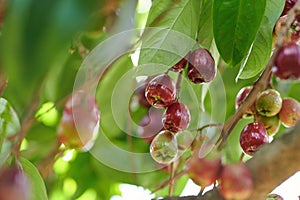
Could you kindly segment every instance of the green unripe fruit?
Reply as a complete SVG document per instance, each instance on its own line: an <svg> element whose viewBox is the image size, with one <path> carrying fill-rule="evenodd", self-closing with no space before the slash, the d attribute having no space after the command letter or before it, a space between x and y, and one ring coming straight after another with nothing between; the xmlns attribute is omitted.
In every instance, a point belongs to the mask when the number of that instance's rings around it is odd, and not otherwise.
<svg viewBox="0 0 300 200"><path fill-rule="evenodd" d="M265 127L267 131L267 134L270 136L274 136L278 131L280 127L280 123L281 123L279 119L278 115L272 116L273 117L268 117L260 115L257 115L256 117L256 121L262 123Z"/></svg>
<svg viewBox="0 0 300 200"><path fill-rule="evenodd" d="M279 92L273 89L267 89L259 94L257 97L256 102L256 108L259 114L265 116L269 117L274 116L278 114L282 106L282 99Z"/></svg>

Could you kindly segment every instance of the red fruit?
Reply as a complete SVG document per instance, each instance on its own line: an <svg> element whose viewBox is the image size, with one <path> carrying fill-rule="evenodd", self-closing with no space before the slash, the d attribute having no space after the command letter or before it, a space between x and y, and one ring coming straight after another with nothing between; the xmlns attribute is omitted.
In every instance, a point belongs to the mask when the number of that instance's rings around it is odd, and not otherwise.
<svg viewBox="0 0 300 200"><path fill-rule="evenodd" d="M245 164L241 163L237 163L239 164L232 164L223 166L223 168L221 172L219 190L222 195L225 199L248 199L250 196L253 190L253 183L251 175L248 169Z"/></svg>
<svg viewBox="0 0 300 200"><path fill-rule="evenodd" d="M162 75L157 76L150 81L147 86L145 92L145 96L148 102L153 106L157 108L164 108L168 106L174 102L176 97L176 86L174 82L171 77L166 74Z"/></svg>
<svg viewBox="0 0 300 200"><path fill-rule="evenodd" d="M269 142L267 131L263 124L258 122L254 122L247 125L246 126L242 131L240 137L240 144L244 152L249 155L253 155L258 149L261 146Z"/></svg>
<svg viewBox="0 0 300 200"><path fill-rule="evenodd" d="M163 129L163 125L162 120L163 113L159 110L155 109L150 109L148 113L143 117L139 125L137 133L138 133L139 137L143 138L146 142L150 143L157 134L159 132Z"/></svg>
<svg viewBox="0 0 300 200"><path fill-rule="evenodd" d="M289 43L281 47L275 60L275 65L272 70L277 77L281 79L299 79L300 77L300 47L295 43Z"/></svg>
<svg viewBox="0 0 300 200"><path fill-rule="evenodd" d="M175 102L168 107L165 112L162 119L164 128L171 131L175 133L181 131L185 130L188 126L190 121L190 113L186 105L180 102Z"/></svg>
<svg viewBox="0 0 300 200"><path fill-rule="evenodd" d="M236 111L240 106L241 104L246 98L252 89L252 86L247 86L240 89L240 90L237 95L236 98L235 105ZM250 107L244 114L243 116L244 118L248 118L253 116L253 112Z"/></svg>
<svg viewBox="0 0 300 200"><path fill-rule="evenodd" d="M2 168L0 172L0 199L3 200L29 200L29 194L30 196L29 189L29 183L27 178L25 174L16 166L13 166L9 168Z"/></svg>
<svg viewBox="0 0 300 200"><path fill-rule="evenodd" d="M294 126L299 119L300 121L300 104L297 100L290 98L284 98L283 100L282 107L279 113L279 117L281 121L284 126L289 127Z"/></svg>
<svg viewBox="0 0 300 200"><path fill-rule="evenodd" d="M189 53L177 63L173 66L171 68L172 71L180 72L181 71L185 68L186 65L188 60L189 60L189 57L190 53Z"/></svg>
<svg viewBox="0 0 300 200"><path fill-rule="evenodd" d="M91 94L84 91L75 91L72 95L67 101L64 108L62 118L58 128L58 137L59 141L69 148L75 148L81 150L89 150L93 145L95 140L98 133L100 119L100 115L95 97Z"/></svg>
<svg viewBox="0 0 300 200"><path fill-rule="evenodd" d="M297 15L294 20L292 24L291 25L290 32L291 30L291 41L296 43L297 42L299 41L300 37L300 15Z"/></svg>
<svg viewBox="0 0 300 200"><path fill-rule="evenodd" d="M194 181L194 183L202 187L203 188L208 186L212 184L219 178L222 167L221 158L222 157L218 155L214 155L210 157L210 155L204 158L199 158L198 151L194 151L191 158L187 161L187 169L189 177Z"/></svg>
<svg viewBox="0 0 300 200"><path fill-rule="evenodd" d="M298 0L286 0L284 8L282 12L281 16L286 15L289 10L296 4Z"/></svg>
<svg viewBox="0 0 300 200"><path fill-rule="evenodd" d="M216 72L215 67L215 63L213 58L209 51L203 48L201 48L194 50L191 54L191 55L187 73L188 77L193 83L198 84L205 82L209 82L213 80L215 76Z"/></svg>
<svg viewBox="0 0 300 200"><path fill-rule="evenodd" d="M147 107L151 107L151 106L147 100L145 96L145 90L149 82L153 77L149 77L134 91L136 92L134 92L137 98L137 100L140 106Z"/></svg>

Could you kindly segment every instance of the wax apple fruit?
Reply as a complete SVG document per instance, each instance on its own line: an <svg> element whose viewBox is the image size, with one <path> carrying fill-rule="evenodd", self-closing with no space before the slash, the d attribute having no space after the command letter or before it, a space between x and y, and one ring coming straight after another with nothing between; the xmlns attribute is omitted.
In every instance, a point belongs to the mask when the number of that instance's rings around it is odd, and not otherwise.
<svg viewBox="0 0 300 200"><path fill-rule="evenodd" d="M249 155L254 155L254 154L258 149L260 147L264 144L268 143L269 141L267 131L262 123L256 122L254 122L247 125L246 126L242 131L240 137L240 144L244 152Z"/></svg>
<svg viewBox="0 0 300 200"><path fill-rule="evenodd" d="M278 115L273 116L271 117L267 117L259 115L256 116L256 121L262 123L266 129L267 130L267 134L270 136L274 136L278 131L280 127L280 123L281 123L279 119Z"/></svg>
<svg viewBox="0 0 300 200"><path fill-rule="evenodd" d="M240 89L240 90L237 95L236 98L235 105L236 111L240 106L241 104L246 98L252 89L252 86L247 86ZM243 118L248 118L253 116L253 111L251 110L255 108L250 107L252 108L246 109L248 110L244 113Z"/></svg>
<svg viewBox="0 0 300 200"><path fill-rule="evenodd" d="M282 99L279 92L273 89L268 89L258 94L256 101L256 108L259 114L265 116L269 117L274 116L278 114L281 108L282 104Z"/></svg>
<svg viewBox="0 0 300 200"><path fill-rule="evenodd" d="M187 75L188 77L193 83L198 84L205 82L209 82L213 80L215 76L216 72L215 68L215 64L214 60L212 56L208 50L203 48L199 48L199 49L194 50L191 54L190 60L189 61Z"/></svg>
<svg viewBox="0 0 300 200"><path fill-rule="evenodd" d="M209 155L203 158L199 158L199 151L194 151L191 157L187 162L187 171L189 176L193 181L196 184L202 187L206 187L212 184L219 178L221 171L222 168L221 157L220 155L213 155L209 154Z"/></svg>
<svg viewBox="0 0 300 200"><path fill-rule="evenodd" d="M100 114L95 97L91 94L87 92L81 90L73 93L66 103L64 107L63 114L61 121L58 128L58 137L59 141L69 148L73 148L86 151L90 149L93 145L98 133L100 118Z"/></svg>
<svg viewBox="0 0 300 200"><path fill-rule="evenodd" d="M186 105L180 102L175 102L168 107L165 112L162 119L164 128L173 132L176 133L176 132L185 130L188 126L190 121L190 113Z"/></svg>
<svg viewBox="0 0 300 200"><path fill-rule="evenodd" d="M291 42L281 47L275 59L275 65L272 70L277 77L281 79L299 79L300 77L300 47L295 43Z"/></svg>
<svg viewBox="0 0 300 200"><path fill-rule="evenodd" d="M161 164L169 164L174 161L177 157L178 153L178 147L176 138L173 133L167 130L163 130L155 136L150 145L150 154L153 159L157 162Z"/></svg>
<svg viewBox="0 0 300 200"><path fill-rule="evenodd" d="M153 106L157 108L164 108L168 106L174 102L176 97L176 86L174 82L170 76L166 74L162 74L164 75L159 75L153 78L148 84L145 91L145 96L149 103Z"/></svg>
<svg viewBox="0 0 300 200"><path fill-rule="evenodd" d="M286 0L285 3L285 5L283 10L281 16L286 15L289 10L296 4L298 0Z"/></svg>
<svg viewBox="0 0 300 200"><path fill-rule="evenodd" d="M279 117L281 121L284 126L289 127L294 126L299 119L300 121L300 104L297 100L290 98L284 98L283 100L282 107L279 113Z"/></svg>
<svg viewBox="0 0 300 200"><path fill-rule="evenodd" d="M223 166L220 177L220 183L219 190L222 195L225 199L232 200L241 200L248 199L250 196L253 190L253 183L251 174L245 164L241 163L237 163L239 164L232 164Z"/></svg>
<svg viewBox="0 0 300 200"><path fill-rule="evenodd" d="M189 59L189 54L190 56L189 52L187 55L174 65L172 66L171 70L174 71L178 72L182 71L185 67Z"/></svg>

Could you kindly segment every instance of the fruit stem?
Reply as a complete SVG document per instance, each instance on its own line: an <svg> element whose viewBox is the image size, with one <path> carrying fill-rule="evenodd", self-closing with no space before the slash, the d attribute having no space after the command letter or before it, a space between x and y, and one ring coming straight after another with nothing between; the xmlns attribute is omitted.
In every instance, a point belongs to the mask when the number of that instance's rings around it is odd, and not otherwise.
<svg viewBox="0 0 300 200"><path fill-rule="evenodd" d="M172 162L169 166L170 175L169 186L169 196L172 196L173 195L174 183L174 171L175 173L174 166L174 162Z"/></svg>
<svg viewBox="0 0 300 200"><path fill-rule="evenodd" d="M7 86L8 82L8 81L1 73L0 75L0 97L1 97L4 90Z"/></svg>
<svg viewBox="0 0 300 200"><path fill-rule="evenodd" d="M269 86L270 78L272 75L272 69L280 47L284 44L285 40L285 38L287 38L289 33L289 29L296 15L300 13L300 1L298 1L295 5L288 13L287 21L286 22L282 24L282 29L281 27L280 33L276 42L275 48L271 57L264 70L258 79L254 84L252 89L249 94L241 104L234 115L231 116L224 125L219 141L220 141L218 148L220 150L224 147L229 136L233 129L237 123L242 117L242 116L246 111L255 101L257 94L261 91L265 89Z"/></svg>
<svg viewBox="0 0 300 200"><path fill-rule="evenodd" d="M239 162L243 162L243 159L245 155L243 152L240 157Z"/></svg>
<svg viewBox="0 0 300 200"><path fill-rule="evenodd" d="M176 89L177 99L179 99L179 95L181 87L182 76L182 72L181 70L178 74L177 80L176 83Z"/></svg>

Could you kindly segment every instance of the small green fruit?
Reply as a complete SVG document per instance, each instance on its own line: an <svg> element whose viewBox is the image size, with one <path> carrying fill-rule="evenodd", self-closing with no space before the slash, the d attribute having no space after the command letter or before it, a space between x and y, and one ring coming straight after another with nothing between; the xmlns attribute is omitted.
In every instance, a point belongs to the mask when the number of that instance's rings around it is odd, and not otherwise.
<svg viewBox="0 0 300 200"><path fill-rule="evenodd" d="M256 117L256 121L262 123L265 127L267 131L267 134L270 136L274 136L278 131L280 127L280 121L278 115L272 116L273 117L268 117L260 115L257 115Z"/></svg>
<svg viewBox="0 0 300 200"><path fill-rule="evenodd" d="M267 89L259 94L257 97L256 102L256 108L259 114L265 116L269 117L274 116L278 114L282 106L282 99L279 92L273 89Z"/></svg>

